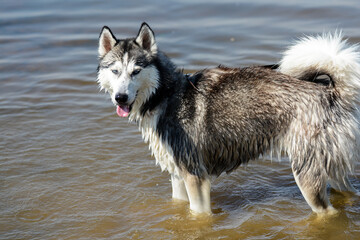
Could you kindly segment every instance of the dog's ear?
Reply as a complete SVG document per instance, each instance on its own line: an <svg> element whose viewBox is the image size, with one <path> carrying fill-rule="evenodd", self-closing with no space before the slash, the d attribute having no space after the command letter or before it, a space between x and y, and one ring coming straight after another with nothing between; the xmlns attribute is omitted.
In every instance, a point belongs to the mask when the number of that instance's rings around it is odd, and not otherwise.
<svg viewBox="0 0 360 240"><path fill-rule="evenodd" d="M100 34L99 41L99 46L98 51L100 59L101 58L105 56L115 45L117 43L117 39L115 37L112 33L110 29L106 26L104 26Z"/></svg>
<svg viewBox="0 0 360 240"><path fill-rule="evenodd" d="M143 22L141 26L137 36L135 40L142 48L152 53L152 54L156 54L157 52L157 45L156 45L154 33L147 23Z"/></svg>

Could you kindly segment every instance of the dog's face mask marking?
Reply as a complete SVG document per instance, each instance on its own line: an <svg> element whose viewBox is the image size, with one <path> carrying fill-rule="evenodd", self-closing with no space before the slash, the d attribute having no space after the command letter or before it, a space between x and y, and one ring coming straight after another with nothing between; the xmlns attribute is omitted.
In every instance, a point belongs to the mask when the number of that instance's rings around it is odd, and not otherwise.
<svg viewBox="0 0 360 240"><path fill-rule="evenodd" d="M99 42L99 48L98 50L100 61L98 77L101 88L106 90L110 95L113 102L117 107L117 112L119 116L124 117L128 116L136 101L138 105L146 101L155 90L158 84L158 74L156 69L153 65L153 60L157 53L157 46L155 42L155 38L153 32L147 24L143 24L140 29L136 38L120 40L117 40L108 27L104 27L100 35Z"/></svg>

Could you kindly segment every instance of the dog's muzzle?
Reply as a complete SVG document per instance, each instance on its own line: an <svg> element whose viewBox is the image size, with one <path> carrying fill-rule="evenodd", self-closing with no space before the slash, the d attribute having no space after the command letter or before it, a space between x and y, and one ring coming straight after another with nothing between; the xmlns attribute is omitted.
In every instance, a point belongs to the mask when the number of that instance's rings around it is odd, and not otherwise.
<svg viewBox="0 0 360 240"><path fill-rule="evenodd" d="M131 110L132 103L129 104L128 101L128 95L126 94L121 94L119 93L115 95L115 100L117 104L117 108L116 111L118 115L118 116L123 117L127 117L129 114Z"/></svg>
<svg viewBox="0 0 360 240"><path fill-rule="evenodd" d="M120 105L124 105L126 104L128 99L128 95L126 94L121 94L119 93L115 95L115 101Z"/></svg>

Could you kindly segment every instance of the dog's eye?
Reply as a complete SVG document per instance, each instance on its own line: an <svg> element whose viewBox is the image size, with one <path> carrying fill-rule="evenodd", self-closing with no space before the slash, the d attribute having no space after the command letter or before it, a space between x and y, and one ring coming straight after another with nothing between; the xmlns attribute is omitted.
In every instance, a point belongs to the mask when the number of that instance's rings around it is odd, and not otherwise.
<svg viewBox="0 0 360 240"><path fill-rule="evenodd" d="M111 71L113 72L112 73L116 74L116 76L119 72L119 71L115 69Z"/></svg>
<svg viewBox="0 0 360 240"><path fill-rule="evenodd" d="M133 71L132 74L133 76L139 74L141 70L142 69L137 69Z"/></svg>

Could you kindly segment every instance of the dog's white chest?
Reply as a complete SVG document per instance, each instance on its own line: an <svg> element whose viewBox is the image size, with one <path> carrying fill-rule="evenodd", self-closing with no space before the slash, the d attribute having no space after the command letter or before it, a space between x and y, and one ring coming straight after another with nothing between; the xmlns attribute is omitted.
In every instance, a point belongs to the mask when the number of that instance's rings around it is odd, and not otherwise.
<svg viewBox="0 0 360 240"><path fill-rule="evenodd" d="M167 143L162 140L156 131L156 127L158 120L157 114L153 114L152 116L146 116L141 119L140 124L140 129L142 133L142 136L145 142L149 144L149 149L151 150L151 154L155 157L157 165L160 165L162 171L167 170L171 174L179 175L179 170L177 166L174 161L173 152L171 148Z"/></svg>

